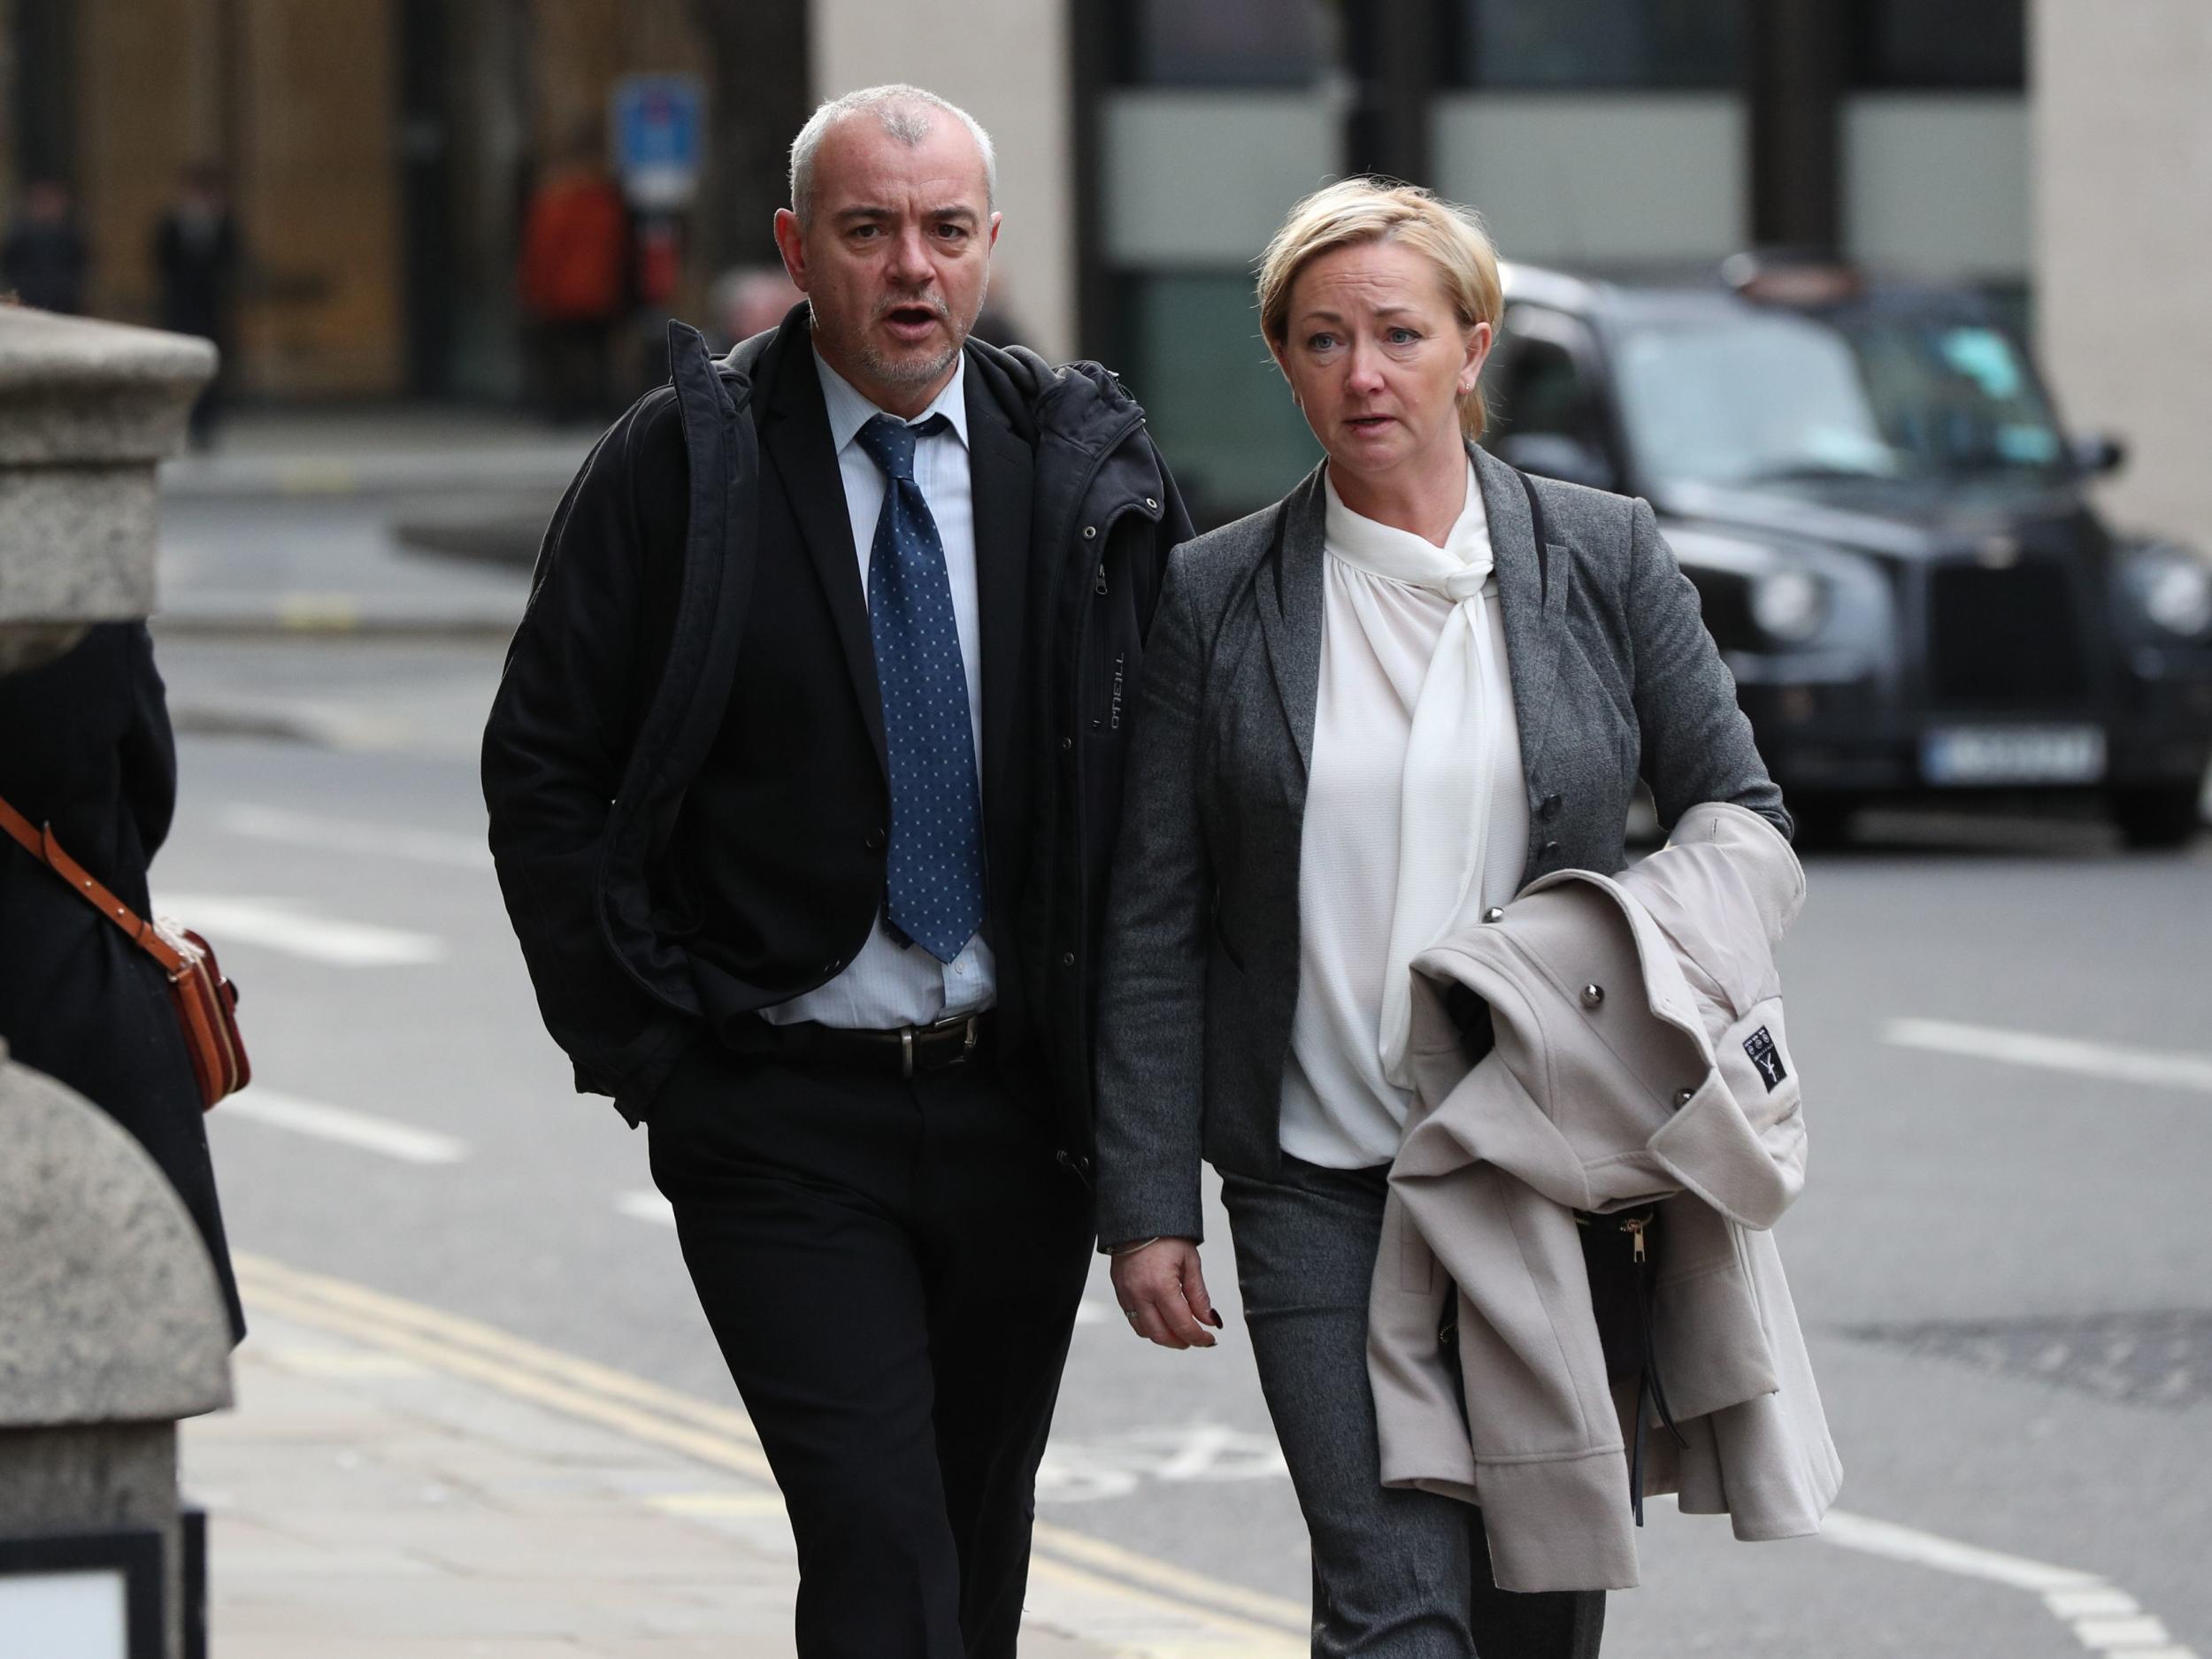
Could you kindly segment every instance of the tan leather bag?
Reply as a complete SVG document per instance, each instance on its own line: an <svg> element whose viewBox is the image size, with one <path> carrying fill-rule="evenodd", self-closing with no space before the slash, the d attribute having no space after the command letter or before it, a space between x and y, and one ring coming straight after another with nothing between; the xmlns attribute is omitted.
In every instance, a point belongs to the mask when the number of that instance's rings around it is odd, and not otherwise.
<svg viewBox="0 0 2212 1659"><path fill-rule="evenodd" d="M205 1110L250 1083L250 1068L235 1018L238 988L222 975L211 949L200 934L171 924L141 919L59 848L50 826L36 827L0 798L0 826L160 964L169 981L173 1003Z"/></svg>

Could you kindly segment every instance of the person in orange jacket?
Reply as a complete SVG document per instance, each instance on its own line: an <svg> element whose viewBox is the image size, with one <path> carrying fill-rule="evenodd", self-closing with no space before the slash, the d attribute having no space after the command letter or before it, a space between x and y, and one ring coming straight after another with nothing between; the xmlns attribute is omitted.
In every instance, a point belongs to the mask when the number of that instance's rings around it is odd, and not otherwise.
<svg viewBox="0 0 2212 1659"><path fill-rule="evenodd" d="M610 370L613 332L629 302L630 227L625 200L600 159L596 140L585 135L547 166L527 205L518 277L519 298L528 325L546 412L556 423L603 419L611 410Z"/></svg>

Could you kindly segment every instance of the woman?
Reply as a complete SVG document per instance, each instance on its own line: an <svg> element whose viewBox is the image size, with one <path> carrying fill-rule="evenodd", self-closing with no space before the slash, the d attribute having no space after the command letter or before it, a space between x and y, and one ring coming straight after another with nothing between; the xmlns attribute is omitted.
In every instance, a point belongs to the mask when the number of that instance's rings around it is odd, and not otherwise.
<svg viewBox="0 0 2212 1659"><path fill-rule="evenodd" d="M1410 957L1470 911L1505 903L1528 881L1558 868L1621 869L1626 815L1640 769L1667 824L1696 803L1732 800L1789 826L1687 583L1642 502L1522 475L1472 445L1484 428L1479 379L1502 309L1494 251L1471 219L1420 190L1352 179L1300 203L1263 257L1258 301L1266 342L1327 457L1284 502L1183 546L1172 557L1154 628L1103 947L1098 1078L1099 1218L1119 1302L1138 1333L1167 1348L1210 1347L1217 1324L1199 1267L1201 1157L1220 1171L1256 1361L1313 1545L1316 1655L1594 1655L1603 1617L1601 1594L1497 1592L1476 1510L1426 1492L1382 1488L1365 1356L1366 1311L1389 1165L1409 1102L1402 1069Z"/></svg>
<svg viewBox="0 0 2212 1659"><path fill-rule="evenodd" d="M0 951L0 1032L12 1058L75 1089L137 1139L173 1186L201 1233L227 1308L234 1340L243 1337L244 1320L225 1237L198 1087L163 970L49 867L0 834L0 908L7 949ZM62 849L140 917L149 915L148 866L173 822L177 776L173 737L150 635L143 622L96 624L63 649L26 662L12 649L0 653L0 796L34 825L50 826Z"/></svg>

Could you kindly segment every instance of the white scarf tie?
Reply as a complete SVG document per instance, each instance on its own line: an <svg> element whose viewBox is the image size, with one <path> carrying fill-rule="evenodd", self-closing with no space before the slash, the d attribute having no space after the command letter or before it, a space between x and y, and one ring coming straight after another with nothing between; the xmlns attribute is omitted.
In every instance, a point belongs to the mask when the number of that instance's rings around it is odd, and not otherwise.
<svg viewBox="0 0 2212 1659"><path fill-rule="evenodd" d="M1490 799L1499 763L1495 648L1488 615L1494 564L1478 477L1470 465L1465 503L1443 547L1350 512L1327 482L1327 540L1333 555L1375 577L1445 595L1455 605L1434 647L1413 711L1402 786L1398 870L1381 1002L1379 1056L1385 1078L1397 1087L1411 1087L1405 1062L1409 1027L1411 959L1452 928L1468 903L1479 902L1487 853ZM1372 603L1353 585L1353 603L1364 608Z"/></svg>

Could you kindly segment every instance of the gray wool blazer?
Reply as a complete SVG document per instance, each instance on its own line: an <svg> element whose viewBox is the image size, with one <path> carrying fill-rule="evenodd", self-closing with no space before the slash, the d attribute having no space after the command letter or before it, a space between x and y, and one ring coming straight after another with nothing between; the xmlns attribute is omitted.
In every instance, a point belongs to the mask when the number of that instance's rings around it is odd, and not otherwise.
<svg viewBox="0 0 2212 1659"><path fill-rule="evenodd" d="M1299 988L1301 839L1316 714L1323 626L1325 488L1319 467L1279 503L1183 544L1172 553L1150 637L1102 938L1096 1057L1097 1200L1101 1241L1202 1234L1200 1164L1265 1179L1279 1171L1279 1096ZM1730 801L1793 828L1736 702L1733 680L1701 619L1698 598L1659 533L1648 503L1562 482L1535 480L1546 534L1540 548L1520 475L1486 451L1470 445L1488 517L1532 824L1521 882L1570 867L1611 874L1625 865L1625 822L1639 775L1650 784L1663 827L1701 802Z"/></svg>

